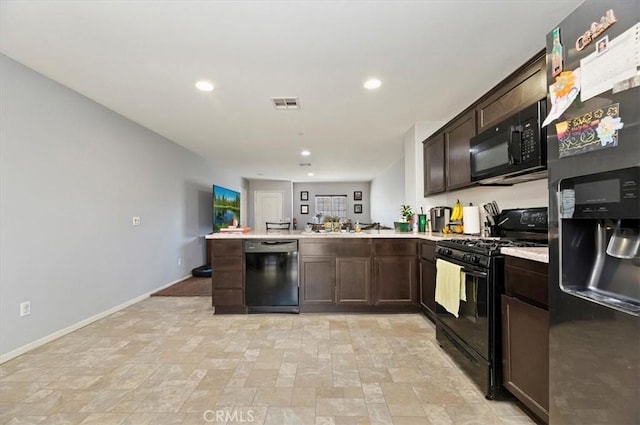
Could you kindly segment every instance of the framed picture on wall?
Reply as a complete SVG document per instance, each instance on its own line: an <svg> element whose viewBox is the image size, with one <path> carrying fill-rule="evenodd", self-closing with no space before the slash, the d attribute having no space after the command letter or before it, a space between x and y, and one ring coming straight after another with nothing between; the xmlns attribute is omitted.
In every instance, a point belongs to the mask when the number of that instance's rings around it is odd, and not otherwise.
<svg viewBox="0 0 640 425"><path fill-rule="evenodd" d="M301 191L300 194L300 200L303 201L308 201L309 197L309 195L308 191Z"/></svg>
<svg viewBox="0 0 640 425"><path fill-rule="evenodd" d="M357 201L361 201L362 199L362 191L354 191L354 200Z"/></svg>
<svg viewBox="0 0 640 425"><path fill-rule="evenodd" d="M357 214L362 214L363 209L362 208L362 204L354 204L354 213Z"/></svg>
<svg viewBox="0 0 640 425"><path fill-rule="evenodd" d="M300 206L300 213L303 214L308 214L309 212L309 206L305 204Z"/></svg>

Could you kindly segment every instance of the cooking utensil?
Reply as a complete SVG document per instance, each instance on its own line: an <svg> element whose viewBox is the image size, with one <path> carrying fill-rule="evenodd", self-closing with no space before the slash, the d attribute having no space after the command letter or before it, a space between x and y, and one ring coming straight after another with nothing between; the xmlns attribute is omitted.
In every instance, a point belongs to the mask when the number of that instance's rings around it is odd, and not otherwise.
<svg viewBox="0 0 640 425"><path fill-rule="evenodd" d="M486 218L489 223L489 225L493 225L495 224L495 220L494 215L492 209L489 205L490 204L484 204L483 207L487 214Z"/></svg>
<svg viewBox="0 0 640 425"><path fill-rule="evenodd" d="M491 203L494 209L495 214L497 217L500 213L500 210L496 201L495 200Z"/></svg>

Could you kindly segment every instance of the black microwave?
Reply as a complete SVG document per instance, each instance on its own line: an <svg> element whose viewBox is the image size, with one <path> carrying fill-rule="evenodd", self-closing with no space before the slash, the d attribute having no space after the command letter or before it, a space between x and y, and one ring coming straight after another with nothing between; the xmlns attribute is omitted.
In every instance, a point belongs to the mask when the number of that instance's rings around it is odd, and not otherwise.
<svg viewBox="0 0 640 425"><path fill-rule="evenodd" d="M470 141L470 153L471 181L483 184L509 184L546 177L547 160L546 143L546 130L541 125L546 114L546 102L544 99L535 103L475 136Z"/></svg>

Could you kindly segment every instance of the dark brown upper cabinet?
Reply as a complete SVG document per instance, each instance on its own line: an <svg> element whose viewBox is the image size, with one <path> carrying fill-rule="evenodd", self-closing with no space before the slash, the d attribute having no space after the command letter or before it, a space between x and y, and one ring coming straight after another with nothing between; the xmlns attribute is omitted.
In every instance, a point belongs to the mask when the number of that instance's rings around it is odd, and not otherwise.
<svg viewBox="0 0 640 425"><path fill-rule="evenodd" d="M423 142L424 196L426 196L471 186L470 171L470 139L481 132L527 106L545 97L547 89L545 52L542 50L477 101L463 111Z"/></svg>
<svg viewBox="0 0 640 425"><path fill-rule="evenodd" d="M461 188L469 186L471 182L470 177L470 140L476 133L475 111L471 110L450 124L445 131L445 153L446 165L445 170L447 190Z"/></svg>
<svg viewBox="0 0 640 425"><path fill-rule="evenodd" d="M546 63L544 51L542 51L529 61L481 100L476 107L477 115L477 132L479 133L491 126L514 114L523 108L545 97L547 92L546 69Z"/></svg>
<svg viewBox="0 0 640 425"><path fill-rule="evenodd" d="M446 191L445 180L445 137L444 132L438 132L425 141L423 146L424 158L424 192L425 196Z"/></svg>
<svg viewBox="0 0 640 425"><path fill-rule="evenodd" d="M470 139L476 134L475 110L470 110L458 117L425 141L423 146L424 158L424 196L443 192L449 190L462 188L470 185L470 157L469 153Z"/></svg>

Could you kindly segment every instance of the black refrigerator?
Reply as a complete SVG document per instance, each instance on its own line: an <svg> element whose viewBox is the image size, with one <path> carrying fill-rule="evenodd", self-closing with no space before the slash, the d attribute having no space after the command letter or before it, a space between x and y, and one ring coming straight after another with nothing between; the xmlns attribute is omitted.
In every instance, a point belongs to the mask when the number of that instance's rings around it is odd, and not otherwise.
<svg viewBox="0 0 640 425"><path fill-rule="evenodd" d="M547 35L547 74L551 115L547 120L549 189L550 417L550 424L640 424L640 231L640 47L640 1L586 0Z"/></svg>

